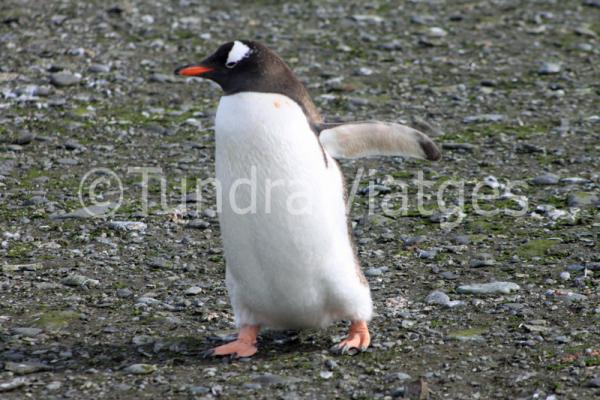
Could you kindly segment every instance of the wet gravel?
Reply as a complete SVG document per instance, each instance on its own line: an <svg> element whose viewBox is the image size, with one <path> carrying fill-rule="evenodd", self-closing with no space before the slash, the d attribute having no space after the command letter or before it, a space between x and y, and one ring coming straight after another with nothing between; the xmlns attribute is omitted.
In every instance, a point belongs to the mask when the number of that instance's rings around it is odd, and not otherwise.
<svg viewBox="0 0 600 400"><path fill-rule="evenodd" d="M219 3L195 0L86 2L4 0L0 4L0 395L1 399L177 398L272 398L593 399L600 395L600 23L599 1L429 1L402 2L400 7L384 1ZM341 162L350 188L355 187L351 215L359 256L373 292L376 314L371 324L372 348L354 357L336 357L327 351L346 331L344 321L323 331L263 332L255 358L239 361L201 359L202 352L236 333L224 283L224 261L215 209L215 194L208 186L196 191L194 181L213 177L213 120L220 89L209 82L172 76L175 66L201 60L221 43L238 38L262 40L284 57L307 86L327 121L379 119L410 122L431 134L445 151L440 163L384 158ZM418 176L425 178L424 213L417 208ZM408 193L408 211L397 210L401 193ZM140 167L153 168L146 189ZM435 201L442 191L442 209Z"/></svg>

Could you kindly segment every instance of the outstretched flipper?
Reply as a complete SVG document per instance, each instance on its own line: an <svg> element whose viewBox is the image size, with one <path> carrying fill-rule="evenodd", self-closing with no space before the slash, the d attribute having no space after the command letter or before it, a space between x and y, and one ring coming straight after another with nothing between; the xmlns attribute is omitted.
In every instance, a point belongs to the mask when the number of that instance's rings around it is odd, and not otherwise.
<svg viewBox="0 0 600 400"><path fill-rule="evenodd" d="M319 137L320 142L330 155L335 158L356 158L380 155L389 156L406 156L437 161L441 156L441 152L432 140L425 134L413 128L404 125L393 123L376 122L362 122L342 124L321 131Z"/></svg>

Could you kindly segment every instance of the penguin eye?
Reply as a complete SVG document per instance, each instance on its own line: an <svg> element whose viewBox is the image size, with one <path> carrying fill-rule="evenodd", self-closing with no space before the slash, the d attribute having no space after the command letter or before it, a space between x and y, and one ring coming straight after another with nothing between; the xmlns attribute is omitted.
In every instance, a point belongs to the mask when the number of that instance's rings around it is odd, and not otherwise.
<svg viewBox="0 0 600 400"><path fill-rule="evenodd" d="M228 68L232 68L236 66L238 62L230 61L225 64L225 66Z"/></svg>

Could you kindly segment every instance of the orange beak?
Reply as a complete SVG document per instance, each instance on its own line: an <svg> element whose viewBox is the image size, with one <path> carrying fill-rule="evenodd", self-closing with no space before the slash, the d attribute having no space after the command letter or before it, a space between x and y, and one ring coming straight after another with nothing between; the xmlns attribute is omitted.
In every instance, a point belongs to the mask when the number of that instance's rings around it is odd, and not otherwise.
<svg viewBox="0 0 600 400"><path fill-rule="evenodd" d="M207 67L200 65L191 65L187 66L181 67L175 70L175 74L177 75L190 76L198 76L203 74L214 70L213 68Z"/></svg>

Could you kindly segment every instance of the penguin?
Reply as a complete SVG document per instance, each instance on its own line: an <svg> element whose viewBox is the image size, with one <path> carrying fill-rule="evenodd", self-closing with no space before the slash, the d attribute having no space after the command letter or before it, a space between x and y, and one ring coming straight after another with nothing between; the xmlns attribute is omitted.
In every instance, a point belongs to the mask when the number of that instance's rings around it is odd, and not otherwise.
<svg viewBox="0 0 600 400"><path fill-rule="evenodd" d="M219 102L215 119L215 169L221 200L219 220L226 264L225 278L238 332L237 339L207 351L206 356L252 357L257 351L257 336L262 328L285 329L324 328L337 321L350 320L348 336L331 349L335 353L354 354L367 349L370 344L368 324L374 312L368 282L362 272L351 234L346 204L344 178L336 159L365 157L378 155L407 156L433 160L441 158L439 148L422 132L404 125L377 121L335 124L325 123L304 86L280 57L263 44L255 41L236 40L222 45L202 62L177 68L175 74L187 77L199 77L215 81L224 92Z"/></svg>

